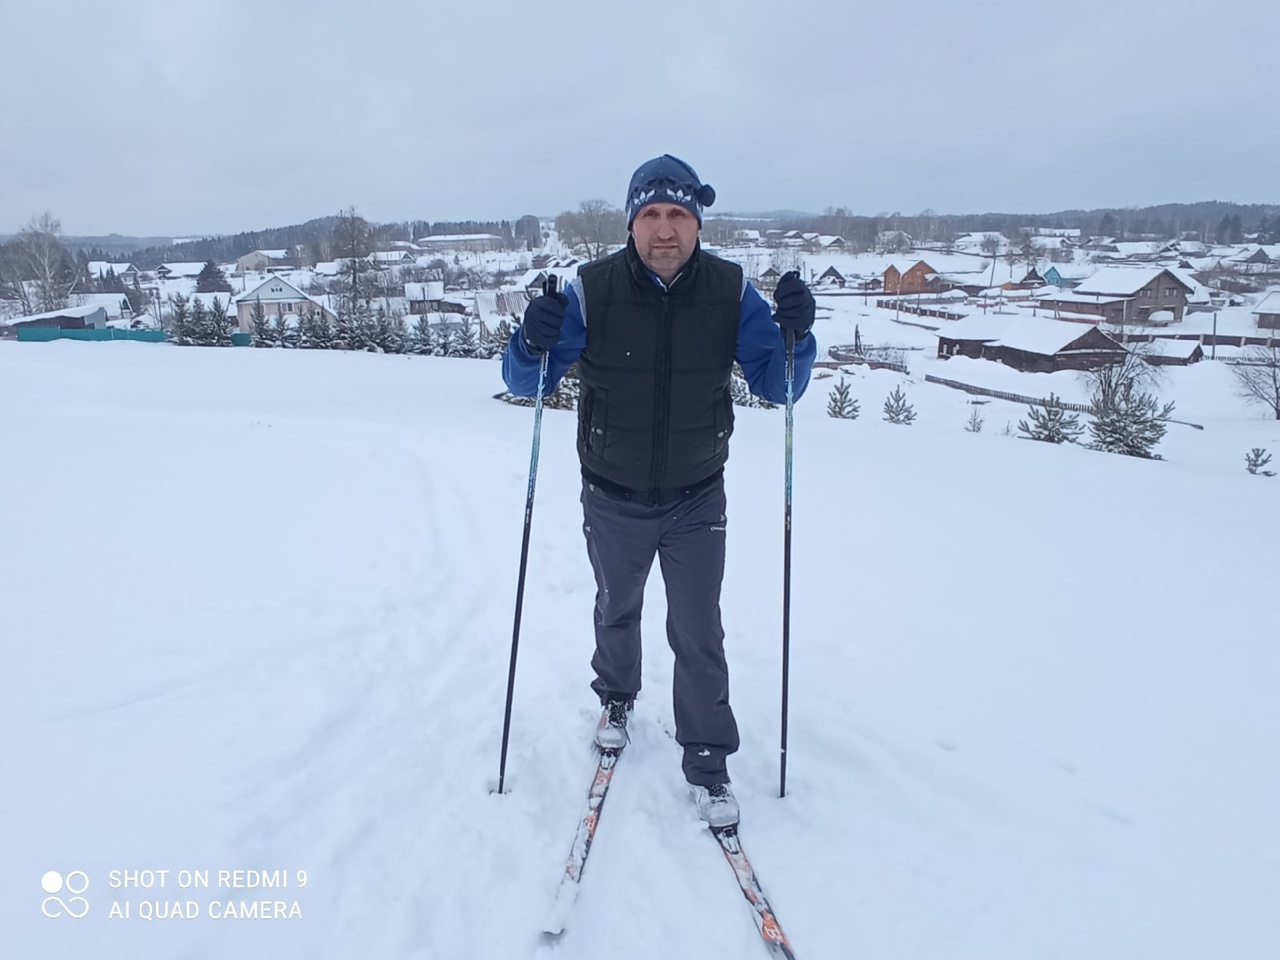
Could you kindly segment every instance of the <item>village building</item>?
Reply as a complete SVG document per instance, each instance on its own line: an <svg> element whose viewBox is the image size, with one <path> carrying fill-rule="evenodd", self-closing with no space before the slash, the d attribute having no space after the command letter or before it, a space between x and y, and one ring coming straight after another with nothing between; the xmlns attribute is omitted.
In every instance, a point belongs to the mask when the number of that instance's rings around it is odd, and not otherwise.
<svg viewBox="0 0 1280 960"><path fill-rule="evenodd" d="M938 273L926 262L922 260L910 265L902 264L891 264L883 273L883 290L885 294L902 295L937 292L939 290Z"/></svg>
<svg viewBox="0 0 1280 960"><path fill-rule="evenodd" d="M1259 302L1252 312L1257 318L1257 326L1261 329L1280 330L1280 290L1275 290L1270 293Z"/></svg>
<svg viewBox="0 0 1280 960"><path fill-rule="evenodd" d="M161 264L155 271L156 277L161 280L184 279L197 279L207 263L202 262L177 262Z"/></svg>
<svg viewBox="0 0 1280 960"><path fill-rule="evenodd" d="M89 261L86 266L88 276L92 279L98 281L105 280L112 276L122 281L125 285L136 288L139 282L140 272L131 262L118 263L103 261Z"/></svg>
<svg viewBox="0 0 1280 960"><path fill-rule="evenodd" d="M1152 323L1152 314L1160 311L1171 311L1175 323L1181 322L1186 311L1189 295L1195 290L1191 284L1168 269L1108 267L1097 271L1070 291L1062 291L1039 299L1039 308L1057 313L1096 316L1114 325Z"/></svg>
<svg viewBox="0 0 1280 960"><path fill-rule="evenodd" d="M253 332L254 312L260 307L266 316L296 317L315 311L322 311L332 321L336 321L336 314L329 307L304 293L280 277L271 277L251 290L234 298L235 308L234 316L241 331Z"/></svg>
<svg viewBox="0 0 1280 960"><path fill-rule="evenodd" d="M289 269L289 251L284 249L278 250L256 250L237 258L235 271L236 275L242 275L247 272L265 272L273 267Z"/></svg>
<svg viewBox="0 0 1280 960"><path fill-rule="evenodd" d="M1145 361L1154 366L1166 366L1170 365L1185 366L1204 360L1204 350L1198 338L1190 339L1181 339L1158 337L1140 348L1140 354Z"/></svg>
<svg viewBox="0 0 1280 960"><path fill-rule="evenodd" d="M1045 271L1043 277L1045 284L1068 289L1072 289L1096 272L1098 268L1092 265L1072 265L1054 264Z"/></svg>
<svg viewBox="0 0 1280 960"><path fill-rule="evenodd" d="M1022 372L1054 372L1060 370L1089 370L1115 362L1124 356L1125 348L1100 331L1097 326L1037 317L973 314L963 319L946 325L938 331L938 358L943 359L958 356L997 361Z"/></svg>
<svg viewBox="0 0 1280 960"><path fill-rule="evenodd" d="M408 303L408 313L417 316L442 312L442 304L444 300L444 282L440 280L415 283L405 283L404 288L404 296Z"/></svg>
<svg viewBox="0 0 1280 960"><path fill-rule="evenodd" d="M815 286L819 286L843 288L847 285L847 279L833 265L829 267L815 279Z"/></svg>
<svg viewBox="0 0 1280 960"><path fill-rule="evenodd" d="M14 317L0 320L0 339L13 339L17 337L19 329L36 327L68 330L105 329L108 323L107 311L100 305L90 304L84 306L68 307L38 314Z"/></svg>
<svg viewBox="0 0 1280 960"><path fill-rule="evenodd" d="M444 250L464 252L486 252L504 249L504 242L501 237L489 234L462 234L460 235L437 235L418 238L414 241L423 251L436 252Z"/></svg>

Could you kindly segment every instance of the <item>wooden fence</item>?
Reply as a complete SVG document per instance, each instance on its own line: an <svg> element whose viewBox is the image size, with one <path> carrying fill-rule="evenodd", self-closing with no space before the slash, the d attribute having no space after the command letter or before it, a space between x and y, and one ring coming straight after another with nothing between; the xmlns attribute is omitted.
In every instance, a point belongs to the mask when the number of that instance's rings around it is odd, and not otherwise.
<svg viewBox="0 0 1280 960"><path fill-rule="evenodd" d="M918 306L908 301L900 299L877 299L877 306L886 309L897 310L919 316L950 320L960 320L967 315L943 309Z"/></svg>
<svg viewBox="0 0 1280 960"><path fill-rule="evenodd" d="M1066 402L1055 398L1054 401L985 388L937 377L926 373L925 381L959 390L975 395L984 396L1016 403L1045 407L1053 406L1068 411L1096 415L1092 406ZM1198 430L1204 430L1203 425L1172 419L1167 422L1188 426Z"/></svg>

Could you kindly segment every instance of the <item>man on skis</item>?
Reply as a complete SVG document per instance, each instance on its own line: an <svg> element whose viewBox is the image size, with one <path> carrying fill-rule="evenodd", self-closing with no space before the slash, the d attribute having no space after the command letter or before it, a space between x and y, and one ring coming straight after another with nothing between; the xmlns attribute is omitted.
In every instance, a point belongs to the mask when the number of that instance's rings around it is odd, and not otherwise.
<svg viewBox="0 0 1280 960"><path fill-rule="evenodd" d="M627 722L641 684L641 610L645 585L655 554L660 562L668 604L667 637L675 655L673 693L677 741L683 748L683 769L701 817L713 828L735 824L740 815L727 770L727 757L739 748L739 735L731 707L719 600L725 560L726 504L723 474L735 417L729 387L735 359L754 394L776 403L785 403L786 332L795 333L794 398L804 394L818 348L812 335L815 301L798 274L784 275L775 292L776 314L743 275L742 267L702 251L699 240L703 208L712 205L716 193L683 161L667 154L642 164L631 177L626 204L629 238L625 249L582 268L566 291L533 299L503 358L503 377L512 394L534 396L543 353L547 354L547 394L576 360L580 370L577 446L583 477L584 534L597 585L592 687L603 705L595 740L602 750L620 750L627 742Z"/></svg>

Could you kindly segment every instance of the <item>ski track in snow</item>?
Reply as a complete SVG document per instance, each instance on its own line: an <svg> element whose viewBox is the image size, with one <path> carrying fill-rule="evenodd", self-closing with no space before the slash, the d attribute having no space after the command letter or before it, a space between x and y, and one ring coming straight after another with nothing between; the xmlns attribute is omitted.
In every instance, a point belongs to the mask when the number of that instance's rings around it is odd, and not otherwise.
<svg viewBox="0 0 1280 960"><path fill-rule="evenodd" d="M504 797L495 794L532 416L495 401L497 365L354 355L0 342L0 406L22 412L1 429L16 466L0 474L7 551L0 558L10 665L0 699L0 781L16 785L0 802L8 836L0 885L0 921L22 957L539 957L543 958L765 956L727 863L689 804L673 732L662 578L651 577L644 610L645 683L566 934L553 945L539 939L595 763L589 743L597 711L588 689L593 584L583 545L571 415L546 413ZM1280 883L1276 741L1277 620L1261 570L1280 530L1271 489L1192 460L1150 464L920 425L905 432L872 419L889 379L858 378L866 423L828 421L821 386L798 407L789 797L777 799L782 480L779 417L742 410L729 469L729 551L724 620L743 750L731 760L746 849L799 956L886 960L1257 956L1280 937L1271 907ZM302 903L302 921L108 921L108 869L306 869L309 885L267 894ZM93 915L75 925L41 918L37 878L48 869L85 869L94 879ZM1094 576L1102 556L1126 555L1122 576ZM261 891L231 890L199 896L257 900ZM129 897L188 898L190 891L128 892ZM1197 371L1192 399L1211 394ZM940 387L928 403L959 402Z"/></svg>

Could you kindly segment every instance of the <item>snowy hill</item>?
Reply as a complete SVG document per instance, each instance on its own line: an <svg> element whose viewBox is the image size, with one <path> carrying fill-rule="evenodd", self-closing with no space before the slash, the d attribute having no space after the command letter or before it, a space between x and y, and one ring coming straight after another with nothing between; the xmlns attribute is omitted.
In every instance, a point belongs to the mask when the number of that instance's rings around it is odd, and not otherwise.
<svg viewBox="0 0 1280 960"><path fill-rule="evenodd" d="M505 797L488 793L497 769L532 413L494 400L500 376L493 362L335 353L65 343L1 344L0 611L6 663L0 677L0 814L4 821L0 915L7 956L125 958L764 957L733 877L686 800L672 728L661 578L650 579L645 685L566 938L552 951L537 942L591 774L591 573L583 548L572 413L546 413ZM903 377L883 370L853 377L861 420L828 419L825 379L797 407L789 797L777 799L783 465L781 411L740 410L728 469L729 551L723 614L743 749L729 761L743 809L742 837L799 957L877 960L1191 960L1268 957L1280 941L1280 770L1280 617L1273 600L1280 481L1245 474L1242 438L1280 450L1279 428L1240 407L1216 364L1172 372L1168 392L1207 429L1171 427L1163 464L1011 439L993 429L1026 409L994 401L985 433L964 433L968 396L928 384L906 386L922 415L909 430L881 422L880 402ZM45 872L88 877L85 918L41 916ZM217 871L287 871L288 888L217 887ZM111 888L111 871L169 870L164 888ZM297 902L294 919L238 919L239 903ZM184 913L193 902L200 917L143 920L144 901ZM824 319L831 342L851 342L853 316ZM181 888L181 871L210 871L210 888Z"/></svg>

